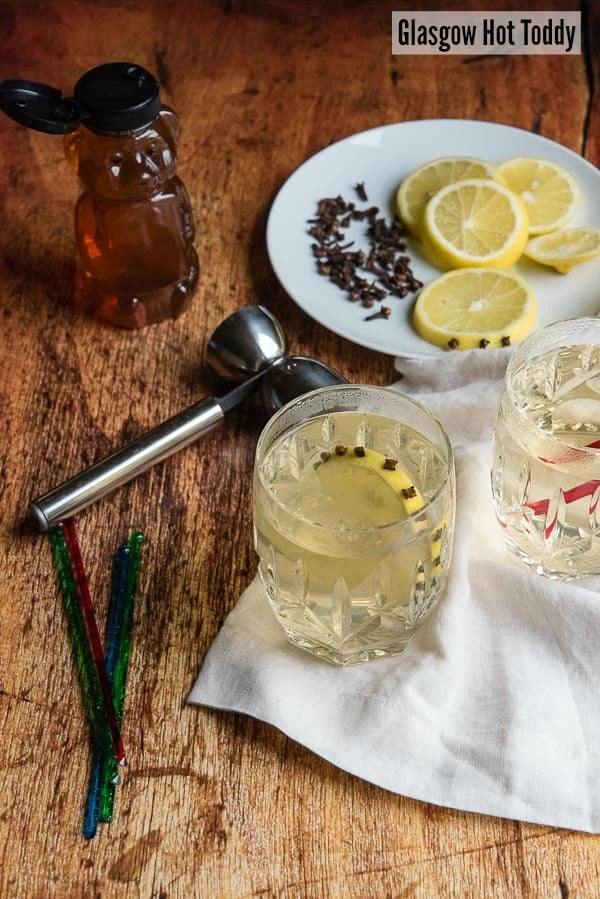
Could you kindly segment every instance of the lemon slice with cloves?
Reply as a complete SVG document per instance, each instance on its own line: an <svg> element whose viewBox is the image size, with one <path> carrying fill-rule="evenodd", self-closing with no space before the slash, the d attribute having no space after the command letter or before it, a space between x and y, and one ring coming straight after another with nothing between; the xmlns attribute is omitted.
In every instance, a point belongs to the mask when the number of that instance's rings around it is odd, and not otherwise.
<svg viewBox="0 0 600 899"><path fill-rule="evenodd" d="M359 513L362 527L373 527L382 526L406 519L420 510L424 504L423 499L410 476L393 460L374 450L358 446L352 447L338 446L330 453L323 453L317 472L323 490L334 502L341 519L355 519Z"/></svg>

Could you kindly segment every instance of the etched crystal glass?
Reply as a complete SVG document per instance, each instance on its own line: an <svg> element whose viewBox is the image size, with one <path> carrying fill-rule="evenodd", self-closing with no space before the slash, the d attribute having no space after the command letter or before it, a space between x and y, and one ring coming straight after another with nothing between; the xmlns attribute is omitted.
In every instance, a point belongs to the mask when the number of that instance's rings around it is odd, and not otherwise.
<svg viewBox="0 0 600 899"><path fill-rule="evenodd" d="M501 397L494 437L492 477L492 493L496 514L509 549L535 572L556 579L565 579L585 575L600 574L600 318L584 318L555 323L533 334L522 343L510 360Z"/></svg>
<svg viewBox="0 0 600 899"><path fill-rule="evenodd" d="M392 389L366 386L338 385L314 391L288 404L268 422L257 446L254 482L254 537L259 559L259 572L271 607L292 643L336 665L350 665L402 652L440 596L446 580L451 553L454 518L454 467L452 451L444 429L425 407Z"/></svg>

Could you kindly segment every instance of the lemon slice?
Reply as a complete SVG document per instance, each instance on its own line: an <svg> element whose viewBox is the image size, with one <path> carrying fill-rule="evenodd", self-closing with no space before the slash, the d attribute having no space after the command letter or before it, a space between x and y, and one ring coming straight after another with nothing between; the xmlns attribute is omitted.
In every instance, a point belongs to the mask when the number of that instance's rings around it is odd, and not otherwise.
<svg viewBox="0 0 600 899"><path fill-rule="evenodd" d="M536 325L537 307L534 293L525 279L513 272L483 268L457 270L446 273L423 288L413 309L413 325L423 339L440 347L461 350L503 346L521 341Z"/></svg>
<svg viewBox="0 0 600 899"><path fill-rule="evenodd" d="M577 182L567 169L555 162L537 157L517 157L508 160L498 166L498 171L504 178L508 187L520 196L526 207L529 218L529 235L544 234L562 227L571 219L578 205L580 193Z"/></svg>
<svg viewBox="0 0 600 899"><path fill-rule="evenodd" d="M525 249L525 254L532 259L540 264L554 267L559 273L566 273L576 266L591 260L600 254L600 228L579 227L550 233L533 238L528 243Z"/></svg>
<svg viewBox="0 0 600 899"><path fill-rule="evenodd" d="M359 509L362 524L366 527L376 527L406 519L421 511L425 505L423 497L411 478L395 461L387 459L382 453L363 447L341 447L344 453L333 452L317 469L322 487L335 502L341 519L347 517L354 520ZM429 535L428 542L433 575L439 575L443 568L441 555L443 534L446 526L445 518ZM413 523L415 535L427 530L429 526L425 512L424 517L418 516Z"/></svg>
<svg viewBox="0 0 600 899"><path fill-rule="evenodd" d="M476 158L466 157L442 157L431 161L419 167L402 180L396 195L396 203L397 211L405 227L412 233L418 236L422 228L423 218L427 203L442 187L460 180L473 178L496 179L496 171L491 163Z"/></svg>
<svg viewBox="0 0 600 899"><path fill-rule="evenodd" d="M480 267L508 268L514 264L523 252L528 236L528 220L524 205L520 198L507 188L493 180L469 179L449 185L437 192L426 206L423 239L429 243L441 265L447 269L473 266Z"/></svg>
<svg viewBox="0 0 600 899"><path fill-rule="evenodd" d="M377 527L405 519L422 509L424 504L422 496L407 473L397 465L393 468L386 468L386 456L372 449L347 447L343 454L334 451L326 456L316 470L323 490L334 500L340 520L356 518L358 511L363 527Z"/></svg>

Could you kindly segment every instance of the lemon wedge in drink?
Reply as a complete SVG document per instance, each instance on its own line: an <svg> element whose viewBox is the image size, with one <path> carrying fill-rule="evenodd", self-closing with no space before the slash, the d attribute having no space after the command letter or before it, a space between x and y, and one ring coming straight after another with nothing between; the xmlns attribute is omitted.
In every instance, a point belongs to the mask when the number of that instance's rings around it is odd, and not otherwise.
<svg viewBox="0 0 600 899"><path fill-rule="evenodd" d="M396 198L397 211L405 227L412 233L418 236L422 229L423 218L426 205L437 191L449 184L460 180L474 178L497 179L496 169L487 161L469 157L442 157L431 161L419 167L403 179L397 191Z"/></svg>
<svg viewBox="0 0 600 899"><path fill-rule="evenodd" d="M377 527L407 519L422 510L425 504L423 497L411 478L398 464L396 460L388 458L381 453L361 446L353 447L339 446L334 452L322 455L323 462L318 465L317 472L324 491L334 500L341 520L355 520L359 515L362 527ZM445 521L441 521L439 527L429 535L429 553L432 561L434 574L439 574L442 569L441 550ZM427 530L429 526L425 513L414 521L414 536Z"/></svg>
<svg viewBox="0 0 600 899"><path fill-rule="evenodd" d="M413 325L423 339L444 349L468 349L505 346L520 341L535 327L538 306L533 291L525 279L513 272L483 268L479 269L461 269L449 272L426 285L418 296L413 312Z"/></svg>
<svg viewBox="0 0 600 899"><path fill-rule="evenodd" d="M339 447L330 453L322 454L322 462L318 465L317 474L323 490L334 502L341 522L345 519L354 521L359 515L362 528L386 525L405 519L422 509L424 504L422 496L407 473L400 468L395 460L387 459L382 453L363 447Z"/></svg>
<svg viewBox="0 0 600 899"><path fill-rule="evenodd" d="M467 179L447 186L436 193L426 206L423 237L445 268L480 267L508 268L514 264L523 252L528 238L528 219L524 204L518 196L501 184L491 180L477 179Z"/></svg>
<svg viewBox="0 0 600 899"><path fill-rule="evenodd" d="M526 207L529 219L529 235L544 234L562 227L572 218L578 205L580 193L577 182L567 169L553 161L536 157L516 157L506 161L498 166L498 170L511 190L520 196Z"/></svg>
<svg viewBox="0 0 600 899"><path fill-rule="evenodd" d="M600 228L580 227L558 231L532 238L528 243L524 251L527 256L540 264L553 267L560 273L566 273L576 266L596 258L600 253Z"/></svg>

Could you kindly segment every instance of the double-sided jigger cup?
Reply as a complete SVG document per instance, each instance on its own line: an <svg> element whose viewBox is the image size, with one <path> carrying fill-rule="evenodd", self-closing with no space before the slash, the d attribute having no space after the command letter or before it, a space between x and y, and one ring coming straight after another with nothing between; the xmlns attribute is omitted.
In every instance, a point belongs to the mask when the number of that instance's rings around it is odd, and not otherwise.
<svg viewBox="0 0 600 899"><path fill-rule="evenodd" d="M223 421L224 415L261 386L265 410L271 415L288 401L316 388L344 382L344 378L323 363L306 357L287 356L287 341L280 323L268 310L260 306L250 306L237 311L222 322L210 338L207 350L207 362L219 376L238 385L223 396L202 399L132 442L31 502L28 513L43 531L62 520L69 518L210 431Z"/></svg>

